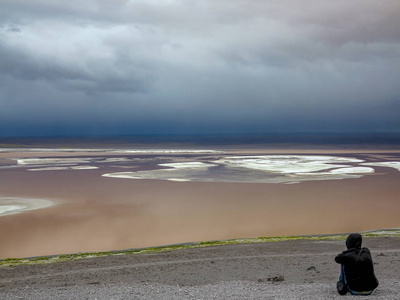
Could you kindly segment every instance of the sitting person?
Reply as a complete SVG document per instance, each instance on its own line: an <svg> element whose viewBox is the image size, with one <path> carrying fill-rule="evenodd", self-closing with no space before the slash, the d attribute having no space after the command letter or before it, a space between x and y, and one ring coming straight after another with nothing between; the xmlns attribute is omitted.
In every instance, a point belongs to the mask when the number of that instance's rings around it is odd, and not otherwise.
<svg viewBox="0 0 400 300"><path fill-rule="evenodd" d="M354 295L370 295L377 287L379 283L374 273L374 269L371 254L368 248L361 248L362 241L362 237L359 233L354 233L349 235L346 241L347 250L339 254L335 257L335 261L341 265L341 272L339 280L337 283L337 287L339 294L343 295L347 293L347 291Z"/></svg>

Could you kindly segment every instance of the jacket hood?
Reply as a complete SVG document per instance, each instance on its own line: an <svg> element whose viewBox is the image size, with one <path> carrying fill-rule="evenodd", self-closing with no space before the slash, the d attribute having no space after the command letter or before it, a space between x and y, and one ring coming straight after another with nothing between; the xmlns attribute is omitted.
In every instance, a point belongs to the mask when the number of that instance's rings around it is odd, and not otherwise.
<svg viewBox="0 0 400 300"><path fill-rule="evenodd" d="M353 233L349 235L346 240L346 245L348 249L356 248L357 249L361 248L362 241L362 237L360 234L356 233Z"/></svg>

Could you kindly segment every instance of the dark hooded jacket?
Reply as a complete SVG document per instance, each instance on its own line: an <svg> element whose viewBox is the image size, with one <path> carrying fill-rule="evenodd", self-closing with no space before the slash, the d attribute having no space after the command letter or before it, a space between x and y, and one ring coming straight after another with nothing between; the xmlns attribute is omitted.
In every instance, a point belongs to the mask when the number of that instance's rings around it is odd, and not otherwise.
<svg viewBox="0 0 400 300"><path fill-rule="evenodd" d="M344 269L348 287L352 290L357 292L370 291L374 290L379 284L377 279L374 273L374 269L371 254L368 248L361 248L362 238L360 234L350 234L346 241L347 250L339 254L335 257L335 261L340 264L344 265Z"/></svg>

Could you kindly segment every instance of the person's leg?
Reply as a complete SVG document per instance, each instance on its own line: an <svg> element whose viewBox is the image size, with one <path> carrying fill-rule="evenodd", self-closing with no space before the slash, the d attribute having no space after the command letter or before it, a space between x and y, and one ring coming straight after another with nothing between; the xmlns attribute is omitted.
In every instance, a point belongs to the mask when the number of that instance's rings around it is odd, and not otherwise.
<svg viewBox="0 0 400 300"><path fill-rule="evenodd" d="M343 295L349 292L353 295L366 295L364 296L370 295L372 294L374 290L370 291L359 292L355 291L352 290L347 287L347 282L345 276L344 266L342 264L341 266L341 270L338 283L337 282L337 287L339 294Z"/></svg>
<svg viewBox="0 0 400 300"><path fill-rule="evenodd" d="M349 292L353 295L361 295L365 296L370 295L374 292L372 291L359 292L353 291L349 289Z"/></svg>
<svg viewBox="0 0 400 300"><path fill-rule="evenodd" d="M341 280L344 284L344 267L345 266L341 265L341 269L339 279L340 282Z"/></svg>
<svg viewBox="0 0 400 300"><path fill-rule="evenodd" d="M348 290L345 277L344 267L345 266L341 265L341 270L339 280L337 283L337 290L340 295L344 295L346 294Z"/></svg>

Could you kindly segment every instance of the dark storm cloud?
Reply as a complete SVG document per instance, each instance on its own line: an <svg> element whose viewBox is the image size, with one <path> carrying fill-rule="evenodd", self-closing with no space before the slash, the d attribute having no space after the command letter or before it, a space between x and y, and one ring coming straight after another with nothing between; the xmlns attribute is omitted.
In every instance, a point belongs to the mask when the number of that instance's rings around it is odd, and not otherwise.
<svg viewBox="0 0 400 300"><path fill-rule="evenodd" d="M206 131L261 131L304 130L400 130L399 112L400 92L400 23L397 13L400 9L399 1L375 1L369 0L322 2L314 0L296 1L292 0L248 1L241 0L199 1L67 1L63 3L47 0L24 1L4 0L0 13L0 135L44 133L50 125L54 132L99 134L155 132Z"/></svg>
<svg viewBox="0 0 400 300"><path fill-rule="evenodd" d="M68 53L68 50L54 49L53 46L58 47L69 47L68 42L63 40L62 35L56 33L55 36L48 36L52 40L35 41L34 39L30 45L15 45L6 40L13 35L17 43L22 41L25 37L23 30L12 30L0 43L0 56L4 58L0 63L1 75L15 78L16 79L30 81L44 81L58 86L63 89L67 88L89 92L139 92L145 90L146 82L151 67L141 62L125 60L126 56L122 50L118 56L106 57L101 57L102 53L98 53L98 57L92 56L83 49L72 49L73 52ZM62 45L54 45L52 38L59 39ZM47 49L40 49L44 47Z"/></svg>

